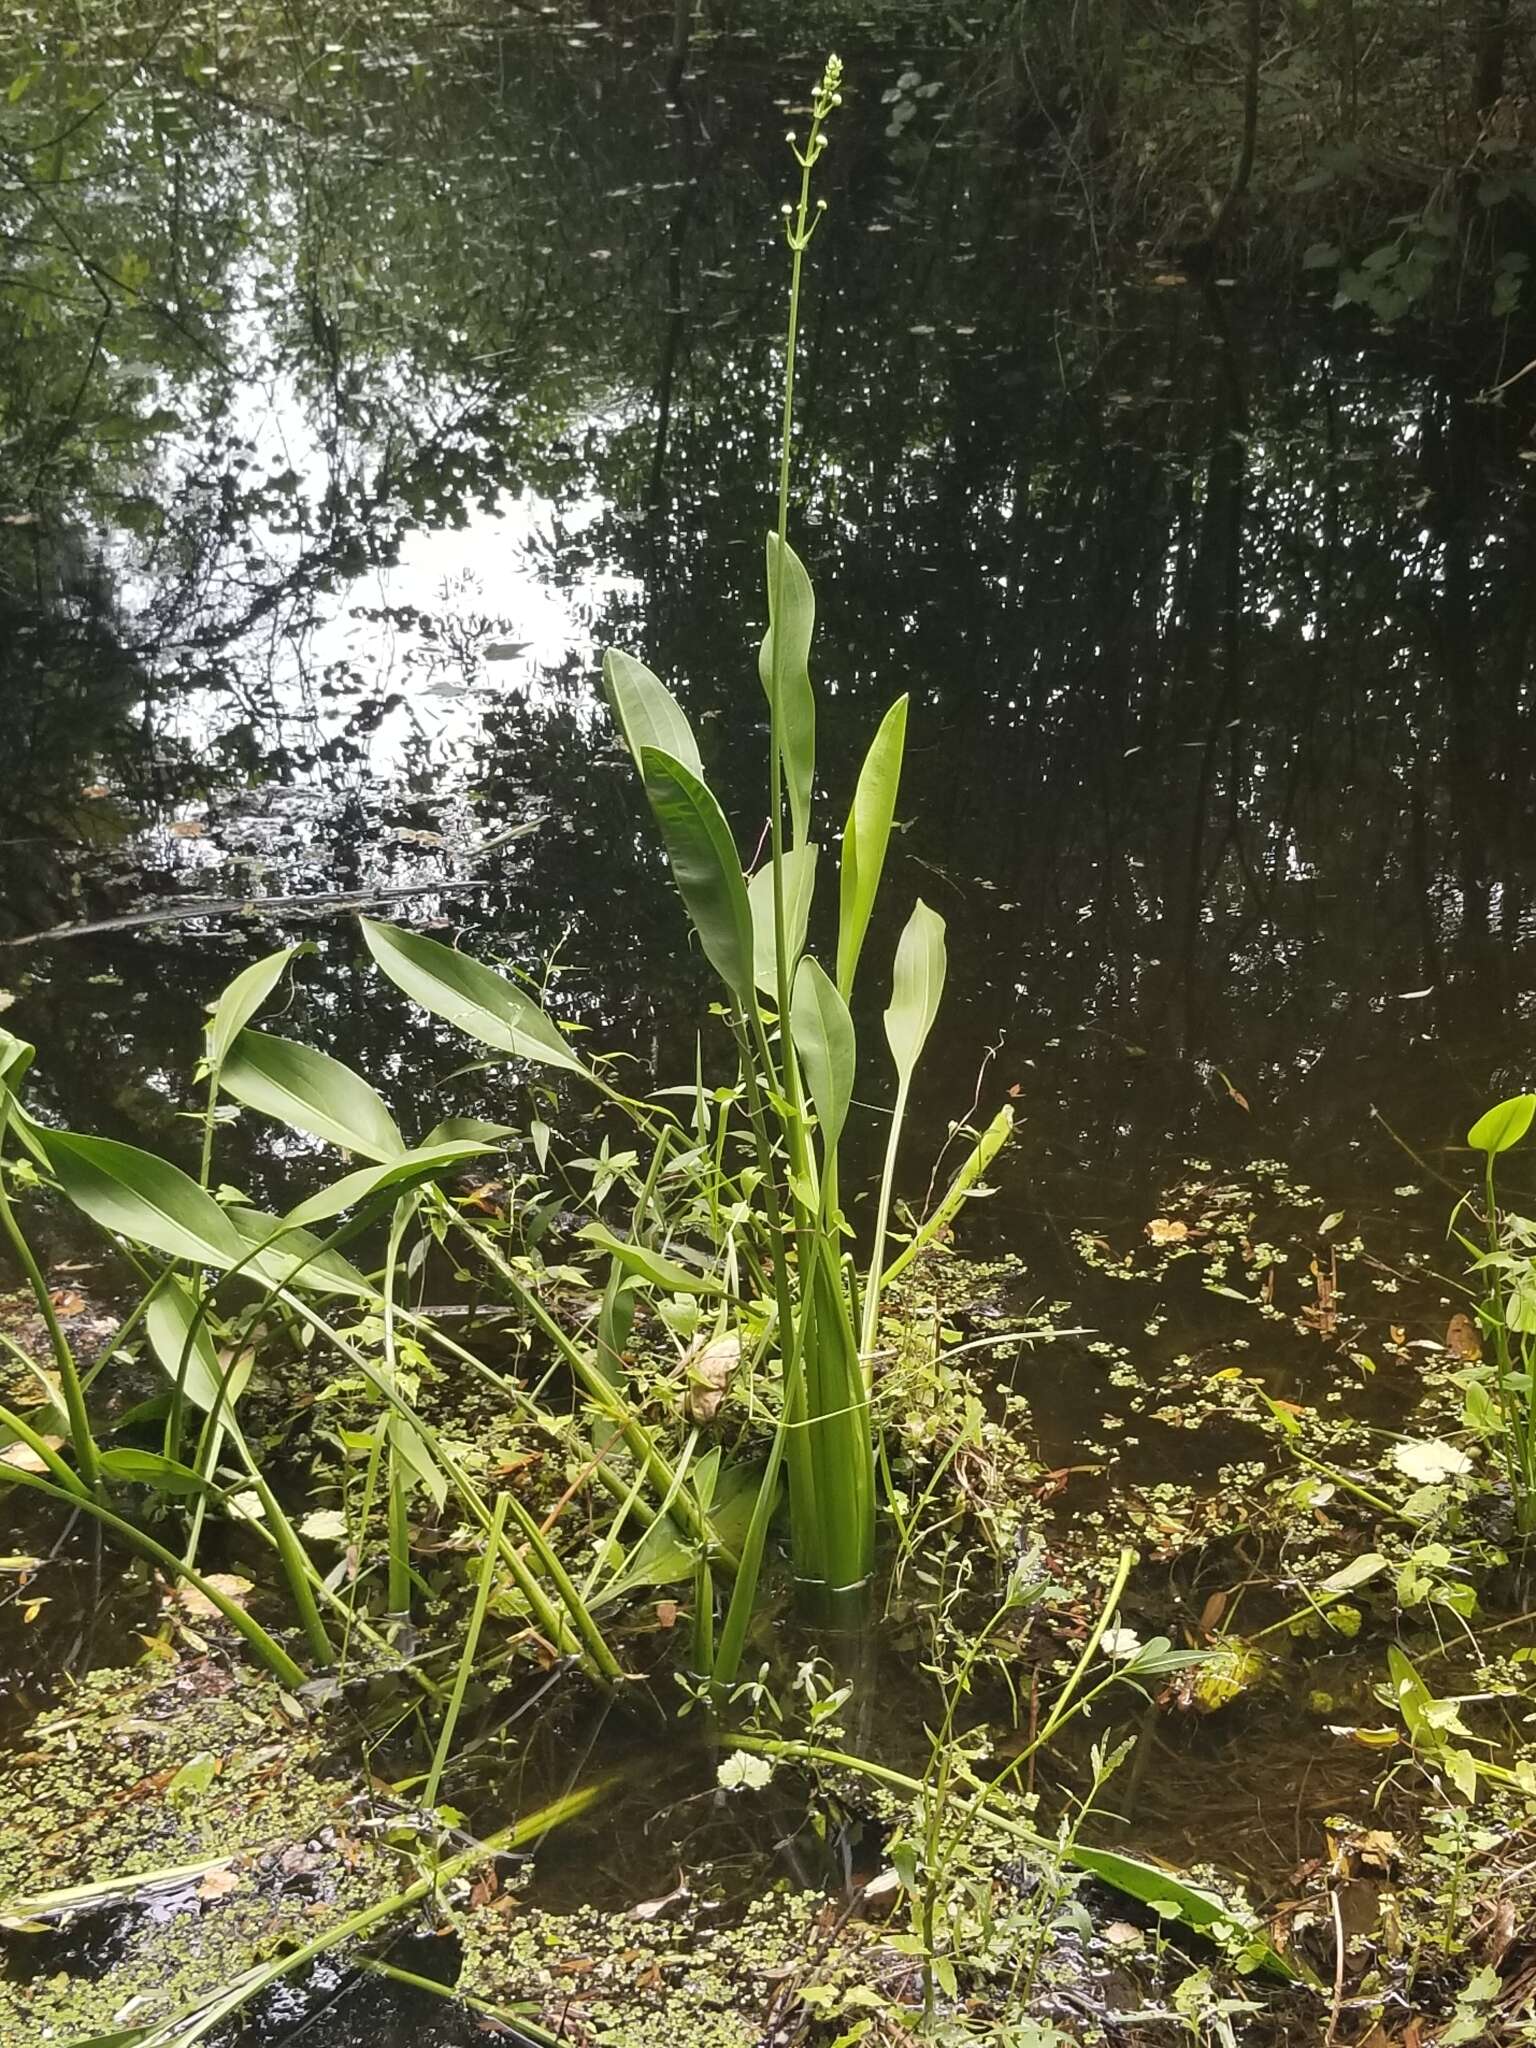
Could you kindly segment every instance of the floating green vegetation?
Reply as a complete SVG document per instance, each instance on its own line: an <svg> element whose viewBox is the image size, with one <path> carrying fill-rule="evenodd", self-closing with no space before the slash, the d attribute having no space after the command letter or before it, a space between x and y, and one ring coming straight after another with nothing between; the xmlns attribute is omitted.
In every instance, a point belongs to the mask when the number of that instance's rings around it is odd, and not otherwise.
<svg viewBox="0 0 1536 2048"><path fill-rule="evenodd" d="M298 1702L265 1679L207 1658L134 1671L93 1673L29 1729L0 1779L0 1800L13 1823L0 1838L0 1921L9 1931L13 1962L58 1948L62 1929L110 1917L112 1962L104 1973L87 1945L64 1942L64 1960L0 1978L0 2030L9 2041L71 2041L129 2026L149 2029L201 2004L254 1963L314 1937L395 1890L398 1860L360 1821L353 1782L330 1766L321 1730Z"/></svg>

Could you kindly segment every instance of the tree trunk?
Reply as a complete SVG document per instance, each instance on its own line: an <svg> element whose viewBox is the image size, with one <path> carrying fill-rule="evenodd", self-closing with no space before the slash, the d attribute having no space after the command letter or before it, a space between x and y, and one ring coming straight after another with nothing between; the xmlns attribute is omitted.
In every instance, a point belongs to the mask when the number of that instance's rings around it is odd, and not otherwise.
<svg viewBox="0 0 1536 2048"><path fill-rule="evenodd" d="M1509 0L1474 0L1471 24L1473 57L1473 100L1475 111L1484 116L1503 93L1509 19Z"/></svg>
<svg viewBox="0 0 1536 2048"><path fill-rule="evenodd" d="M1213 223L1209 240L1213 248L1219 245L1230 224L1233 214L1247 193L1255 158L1262 28L1262 0L1246 0L1245 51L1241 140L1231 182Z"/></svg>

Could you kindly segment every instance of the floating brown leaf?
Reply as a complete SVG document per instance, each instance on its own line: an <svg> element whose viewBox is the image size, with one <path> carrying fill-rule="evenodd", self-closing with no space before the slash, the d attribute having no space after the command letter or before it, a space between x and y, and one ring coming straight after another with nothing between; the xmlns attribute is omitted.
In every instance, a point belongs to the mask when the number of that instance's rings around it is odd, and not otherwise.
<svg viewBox="0 0 1536 2048"><path fill-rule="evenodd" d="M213 1619L219 1617L220 1609L200 1589L189 1584L179 1585L173 1597L178 1605L186 1614L200 1618ZM207 1583L237 1604L243 1604L244 1596L252 1590L252 1582L235 1574L215 1572L205 1575Z"/></svg>
<svg viewBox="0 0 1536 2048"><path fill-rule="evenodd" d="M1458 1311L1449 1319L1444 1340L1445 1349L1459 1359L1470 1362L1478 1362L1482 1355L1480 1337L1476 1324L1467 1314Z"/></svg>
<svg viewBox="0 0 1536 2048"><path fill-rule="evenodd" d="M1154 1244L1172 1244L1185 1242L1190 1235L1188 1224L1178 1219L1154 1218L1145 1225L1147 1238Z"/></svg>

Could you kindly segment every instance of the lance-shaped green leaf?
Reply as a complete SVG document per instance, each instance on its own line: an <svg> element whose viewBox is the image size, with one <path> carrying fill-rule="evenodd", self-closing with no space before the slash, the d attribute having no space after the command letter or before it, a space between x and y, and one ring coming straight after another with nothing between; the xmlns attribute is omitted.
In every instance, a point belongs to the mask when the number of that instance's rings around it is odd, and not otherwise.
<svg viewBox="0 0 1536 2048"><path fill-rule="evenodd" d="M1219 1893L1196 1885L1173 1869L1118 1852L1073 1844L1066 1860L1124 1895L1146 1904L1174 1908L1177 1918L1192 1929L1208 1933L1217 1928L1230 1929L1234 1940L1239 1933L1248 1936L1247 1949L1259 1967L1294 1981L1300 1973L1270 1944L1259 1928L1251 1908L1224 1899Z"/></svg>
<svg viewBox="0 0 1536 2048"><path fill-rule="evenodd" d="M434 1177L468 1158L485 1155L493 1147L475 1142L447 1142L415 1148L390 1161L350 1173L287 1212L288 1223L306 1225L327 1220L349 1208L356 1207L385 1192L397 1190Z"/></svg>
<svg viewBox="0 0 1536 2048"><path fill-rule="evenodd" d="M228 1212L240 1238L244 1275L257 1284L309 1293L335 1293L356 1298L376 1299L376 1291L336 1249L323 1249L321 1239L300 1226L249 1208L235 1207Z"/></svg>
<svg viewBox="0 0 1536 2048"><path fill-rule="evenodd" d="M888 1285L947 1228L963 1205L978 1189L978 1184L994 1157L1011 1135L1014 1119L1013 1107L1005 1105L980 1135L975 1145L955 1173L943 1197L898 1256L887 1267L882 1277L882 1285Z"/></svg>
<svg viewBox="0 0 1536 2048"><path fill-rule="evenodd" d="M360 922L370 953L389 978L416 1002L481 1043L523 1059L559 1067L589 1077L588 1069L550 1018L521 988L492 970L437 941L364 917Z"/></svg>
<svg viewBox="0 0 1536 2048"><path fill-rule="evenodd" d="M19 1088L35 1057L35 1047L6 1030L0 1028L0 1086L13 1090Z"/></svg>
<svg viewBox="0 0 1536 2048"><path fill-rule="evenodd" d="M831 979L813 958L801 959L792 991L791 1022L795 1047L823 1134L824 1160L835 1151L851 1102L856 1066L856 1038L848 1007Z"/></svg>
<svg viewBox="0 0 1536 2048"><path fill-rule="evenodd" d="M196 1298L178 1277L169 1274L150 1300L146 1313L146 1327L152 1351L172 1383L180 1381L187 1400L205 1414L218 1407L225 1414L236 1403L250 1376L251 1352L240 1353L227 1368L221 1363L205 1316L199 1314Z"/></svg>
<svg viewBox="0 0 1536 2048"><path fill-rule="evenodd" d="M897 1158L913 1072L935 1019L946 973L945 921L919 899L898 944L893 979L892 999L884 1018L886 1035L896 1064L898 1079L878 1197L873 1252L864 1293L864 1309L860 1343L866 1363L871 1358L875 1344L884 1271L884 1248L894 1187Z"/></svg>
<svg viewBox="0 0 1536 2048"><path fill-rule="evenodd" d="M900 785L909 699L903 695L890 707L871 744L862 767L844 833L841 854L837 983L845 998L850 994L883 869Z"/></svg>
<svg viewBox="0 0 1536 2048"><path fill-rule="evenodd" d="M373 1293L364 1279L335 1251L321 1252L319 1240L270 1216L246 1209L225 1209L182 1170L150 1153L117 1141L37 1127L48 1163L68 1198L101 1226L167 1256L228 1271L238 1268L255 1284L286 1285L291 1278L310 1289L366 1297Z"/></svg>
<svg viewBox="0 0 1536 2048"><path fill-rule="evenodd" d="M248 1029L240 1034L225 1059L221 1071L222 1088L238 1101L292 1127L366 1158L386 1162L406 1152L406 1143L386 1105L374 1089L344 1064L311 1047Z"/></svg>
<svg viewBox="0 0 1536 2048"><path fill-rule="evenodd" d="M725 1291L718 1280L633 1242L620 1239L599 1222L581 1229L579 1236L610 1254L624 1269L668 1291L698 1295L719 1295Z"/></svg>
<svg viewBox="0 0 1536 2048"><path fill-rule="evenodd" d="M46 1166L46 1159L35 1127L13 1092L21 1086L35 1056L35 1046L0 1028L0 1137L9 1128L38 1164Z"/></svg>
<svg viewBox="0 0 1536 2048"><path fill-rule="evenodd" d="M798 846L808 835L811 793L815 766L815 702L808 671L809 653L815 617L814 595L808 573L792 549L770 532L766 541L769 626L759 652L759 676L771 706L776 705L779 746L790 805L793 840Z"/></svg>
<svg viewBox="0 0 1536 2048"><path fill-rule="evenodd" d="M752 1005L754 953L752 918L736 845L716 799L699 777L675 758L648 746L642 750L641 763L647 796L661 830L673 877L709 962L744 1009Z"/></svg>
<svg viewBox="0 0 1536 2048"><path fill-rule="evenodd" d="M229 1214L198 1184L174 1165L138 1148L114 1140L40 1128L36 1131L51 1168L68 1198L95 1222L135 1243L179 1259L226 1268L241 1262L247 1247Z"/></svg>
<svg viewBox="0 0 1536 2048"><path fill-rule="evenodd" d="M292 958L314 949L309 941L275 951L254 962L233 978L215 1003L205 1029L206 1053L209 1065L216 1070L221 1067L238 1037L274 992Z"/></svg>
<svg viewBox="0 0 1536 2048"><path fill-rule="evenodd" d="M809 843L785 851L782 861L786 938L786 965L791 982L804 947L815 884L818 847ZM777 996L776 941L772 863L759 867L747 886L753 928L754 974L757 987L776 1002Z"/></svg>
<svg viewBox="0 0 1536 2048"><path fill-rule="evenodd" d="M447 1497L447 1479L417 1430L404 1416L392 1411L387 1422L391 1447L414 1479L421 1484L440 1510L444 1505Z"/></svg>
<svg viewBox="0 0 1536 2048"><path fill-rule="evenodd" d="M668 687L639 661L613 648L604 655L603 676L605 695L637 768L641 768L641 751L649 745L673 757L702 780L703 768L695 737L686 715Z"/></svg>
<svg viewBox="0 0 1536 2048"><path fill-rule="evenodd" d="M1468 1146L1491 1156L1503 1152L1518 1143L1527 1134L1536 1115L1536 1094L1525 1094L1508 1099L1485 1112L1473 1125L1467 1136Z"/></svg>
<svg viewBox="0 0 1536 2048"><path fill-rule="evenodd" d="M898 943L894 969L892 998L884 1017L886 1034L903 1088L909 1083L937 1013L945 979L947 964L944 919L919 898Z"/></svg>
<svg viewBox="0 0 1536 2048"><path fill-rule="evenodd" d="M202 1476L188 1467L159 1453L130 1447L119 1447L101 1453L100 1466L104 1478L120 1483L149 1486L169 1495L203 1494L213 1490Z"/></svg>

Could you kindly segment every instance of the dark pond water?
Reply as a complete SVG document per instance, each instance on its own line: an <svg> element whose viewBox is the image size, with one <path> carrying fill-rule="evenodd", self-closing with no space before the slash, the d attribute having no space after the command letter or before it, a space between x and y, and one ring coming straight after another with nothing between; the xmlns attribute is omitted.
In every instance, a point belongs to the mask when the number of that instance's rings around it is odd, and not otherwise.
<svg viewBox="0 0 1536 2048"><path fill-rule="evenodd" d="M614 1045L687 1068L705 990L595 688L599 650L619 642L676 683L746 847L758 836L760 534L771 515L783 280L784 126L822 54L720 35L671 51L666 23L510 15L492 26L394 6L356 35L312 8L281 35L214 45L145 17L70 47L24 9L1 34L0 213L10 255L0 283L0 975L7 1025L38 1043L37 1100L75 1125L187 1154L186 1104L205 1002L257 951L312 938L285 1029L357 1065L422 1125L498 1098L366 968L344 895L522 964L558 957L557 1005ZM1535 445L1519 387L1487 404L1488 360L1164 265L1106 276L1065 188L1033 166L967 66L912 37L847 45L851 89L830 157L805 326L795 527L818 587L825 783L839 813L863 741L894 694L912 692L912 747L883 948L918 892L949 919L951 978L911 1159L919 1189L948 1119L1013 1096L1022 1132L972 1240L1022 1251L1043 1297L1085 1300L1071 1230L1138 1233L1187 1159L1271 1159L1397 1241L1439 1228L1466 1123L1490 1098L1529 1084L1536 985ZM1020 1369L1052 1465L1112 1398L1073 1363ZM225 1174L274 1197L306 1164L243 1122L226 1137ZM1145 1431L1123 1454L1129 1470L1198 1472L1207 1451ZM1191 1347L1189 1327L1140 1338L1144 1364ZM18 167L49 140L60 172L45 189ZM374 2005L323 2035L384 2037ZM893 137L887 91L917 107Z"/></svg>

